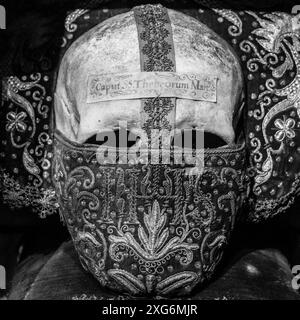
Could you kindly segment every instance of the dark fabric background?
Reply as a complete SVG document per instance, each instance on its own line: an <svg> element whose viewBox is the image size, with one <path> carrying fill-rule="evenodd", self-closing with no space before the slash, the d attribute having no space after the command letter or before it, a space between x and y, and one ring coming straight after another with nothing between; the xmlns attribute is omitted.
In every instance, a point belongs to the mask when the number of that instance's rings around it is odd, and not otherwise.
<svg viewBox="0 0 300 320"><path fill-rule="evenodd" d="M125 1L93 0L89 1L67 0L13 0L0 2L5 6L7 13L7 30L0 30L0 77L22 73L30 73L55 68L58 59L55 48L59 46L58 39L63 30L64 19L68 11L78 8L96 8L100 7L113 8L129 7L140 4L158 2L166 6L172 2L177 9L190 7L199 8L199 4L192 0L140 1ZM42 220L28 210L21 210L13 213L4 205L0 203L0 264L7 267L9 279L13 273L17 262L32 254L41 252L46 253L57 248L61 242L70 238L58 215ZM247 252L257 248L275 247L282 250L288 258L291 264L300 264L300 220L299 216L300 206L300 201L298 201L287 213L260 225L248 225L238 228L233 237L227 257L238 250ZM248 0L244 1L232 0L219 1L221 7L239 10L280 11L290 12L294 5L300 5L300 1L274 0Z"/></svg>

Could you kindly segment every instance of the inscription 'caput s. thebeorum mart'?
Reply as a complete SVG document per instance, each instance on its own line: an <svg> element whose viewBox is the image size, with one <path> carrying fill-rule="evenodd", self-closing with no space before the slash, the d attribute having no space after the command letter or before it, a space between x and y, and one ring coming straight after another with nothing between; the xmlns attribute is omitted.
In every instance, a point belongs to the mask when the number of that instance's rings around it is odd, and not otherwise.
<svg viewBox="0 0 300 320"><path fill-rule="evenodd" d="M103 101L118 100L146 98L165 97L169 97L213 102L217 102L217 77L212 76L187 73L165 72L138 72L136 73L129 73L102 75L93 75L89 76L88 81L87 103L91 103Z"/></svg>

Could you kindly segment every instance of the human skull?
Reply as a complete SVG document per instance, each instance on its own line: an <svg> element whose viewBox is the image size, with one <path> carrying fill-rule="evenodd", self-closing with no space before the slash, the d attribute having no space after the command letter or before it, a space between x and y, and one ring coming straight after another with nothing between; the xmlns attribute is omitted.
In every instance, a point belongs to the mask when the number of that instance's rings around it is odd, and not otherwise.
<svg viewBox="0 0 300 320"><path fill-rule="evenodd" d="M78 38L68 49L62 59L58 75L55 96L56 133L54 174L61 211L65 219L83 266L92 273L103 286L135 295L153 295L188 294L197 285L210 278L222 255L223 249L235 224L235 216L243 201L244 183L244 158L243 145L237 145L236 126L240 116L243 82L238 60L228 44L202 23L182 13L156 6L146 5L113 17L97 25ZM142 159L138 162L126 163L116 162L98 163L97 158L98 143L90 143L92 137L109 129L118 129L125 122L129 132L139 132L145 125L145 98L151 106L156 98L166 104L175 103L169 118L170 128L182 130L201 129L225 141L221 148L208 148L204 150L204 171L200 174L186 175L185 164L149 164ZM151 75L157 84L164 77L190 81L199 79L209 87L199 85L200 95L193 99L195 92L186 86L176 91L169 87L141 91L119 92L120 87L111 87L112 79L139 79L150 76L142 67L149 50L168 50L174 46L175 71L167 68L165 73L153 68ZM146 38L140 30L136 15L143 16ZM108 99L102 97L109 93L102 85L95 91L95 84L106 84L113 93ZM173 41L161 46L161 39L164 35ZM168 66L163 56L157 65ZM165 109L163 104L156 110L158 115ZM144 40L148 45L148 51L140 45ZM157 33L154 28L163 28ZM125 149L119 148L121 154Z"/></svg>
<svg viewBox="0 0 300 320"><path fill-rule="evenodd" d="M133 10L129 12L115 16L97 25L84 34L71 45L62 59L58 76L55 97L56 123L57 127L66 137L75 142L82 143L102 130L119 128L119 121L127 122L127 129L132 132L141 128L144 120L141 110L141 99L88 102L88 92L87 88L88 80L91 75L107 75L125 73L136 73L141 72L140 51L137 28ZM237 114L241 105L241 96L243 83L242 74L238 60L230 46L221 38L205 25L185 14L168 9L168 13L171 23L177 73L207 75L211 78L217 77L217 102L197 101L180 98L176 99L176 108L174 122L174 129L185 129L200 128L219 137L229 145L234 143L235 137L235 131L233 127L233 116Z"/></svg>

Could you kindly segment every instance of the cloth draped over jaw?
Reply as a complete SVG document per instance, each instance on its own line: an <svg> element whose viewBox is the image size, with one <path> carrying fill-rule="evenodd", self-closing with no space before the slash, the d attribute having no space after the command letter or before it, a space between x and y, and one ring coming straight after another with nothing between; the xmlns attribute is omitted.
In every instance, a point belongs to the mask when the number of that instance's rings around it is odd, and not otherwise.
<svg viewBox="0 0 300 320"><path fill-rule="evenodd" d="M194 9L182 9L183 12L192 16L208 26L228 42L239 56L244 75L246 91L245 101L244 124L248 157L250 191L244 215L246 219L257 222L285 211L293 202L299 190L300 154L299 120L300 112L300 61L299 57L300 43L300 27L299 16L280 12L269 13L210 8L206 7L199 0L199 7ZM3 80L3 100L0 112L1 148L0 152L1 162L1 197L12 209L17 208L28 207L43 217L56 212L58 207L52 183L52 173L53 93L58 65L52 72L40 72L32 74L14 74ZM101 8L93 10L78 9L70 13L66 18L61 47L57 49L57 55L61 56L78 37L97 24L114 15L132 9L128 7L120 9L105 9ZM172 9L172 2L168 6Z"/></svg>

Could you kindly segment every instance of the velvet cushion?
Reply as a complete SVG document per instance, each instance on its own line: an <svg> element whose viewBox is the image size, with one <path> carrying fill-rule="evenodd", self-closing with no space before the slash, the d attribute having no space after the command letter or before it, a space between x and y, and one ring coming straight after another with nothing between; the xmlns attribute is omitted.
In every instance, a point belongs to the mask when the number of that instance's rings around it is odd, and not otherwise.
<svg viewBox="0 0 300 320"><path fill-rule="evenodd" d="M90 274L84 271L79 262L75 251L71 242L65 242L52 254L43 256L39 255L30 257L20 265L14 277L8 299L13 300L73 300L71 299L88 300L133 299L129 296L122 296L110 291L104 291ZM286 259L280 251L273 249L265 249L263 250L256 250L234 258L227 264L227 268L222 270L222 273L204 288L190 297L181 299L218 300L290 300L300 300L300 295L292 289L291 283L292 277L290 267ZM158 299L161 297L154 297Z"/></svg>

